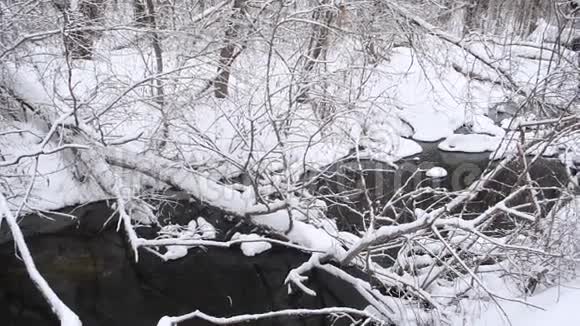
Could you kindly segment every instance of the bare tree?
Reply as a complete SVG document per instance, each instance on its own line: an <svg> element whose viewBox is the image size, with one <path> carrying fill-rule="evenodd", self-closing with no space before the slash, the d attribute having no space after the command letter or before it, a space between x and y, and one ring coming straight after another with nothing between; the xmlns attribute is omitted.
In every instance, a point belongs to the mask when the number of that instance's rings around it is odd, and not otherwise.
<svg viewBox="0 0 580 326"><path fill-rule="evenodd" d="M488 15L489 1L487 0L472 0L466 7L464 17L464 34L483 29L486 22L488 20L487 15Z"/></svg>
<svg viewBox="0 0 580 326"><path fill-rule="evenodd" d="M81 0L77 1L53 1L56 7L62 12L65 26L65 47L70 52L72 59L92 59L94 44L97 39L98 33L93 29L103 17L106 6L106 1L102 0ZM70 6L74 3L75 6Z"/></svg>
<svg viewBox="0 0 580 326"><path fill-rule="evenodd" d="M237 56L241 53L242 49L237 46L239 40L241 25L240 23L247 13L246 0L235 0L232 8L233 12L227 23L224 39L224 46L220 49L219 59L218 74L213 83L215 88L214 94L216 98L225 98L228 94L228 88L232 65Z"/></svg>
<svg viewBox="0 0 580 326"><path fill-rule="evenodd" d="M312 31L309 40L307 53L304 57L304 65L303 70L307 80L311 75L317 63L325 60L326 51L329 45L330 29L337 16L336 13L335 8L331 7L330 1L321 1L319 6L313 10L312 19L315 22L312 27ZM306 85L299 89L296 101L300 103L307 101L308 96L308 81Z"/></svg>
<svg viewBox="0 0 580 326"><path fill-rule="evenodd" d="M45 19L23 2L1 3L0 62L0 103L8 109L0 112L0 170L0 219L6 219L29 274L64 325L78 325L78 318L61 302L35 268L15 220L34 202L44 159L54 159L61 166L74 166L87 177L75 180L116 203L118 217L135 260L145 251L166 261L183 257L167 255L167 247L178 246L184 256L190 246L230 248L246 240L216 241L179 235L154 239L142 239L134 229L136 223L155 223L156 214L138 194L144 187L180 189L188 197L220 210L238 223L251 223L265 231L260 240L307 252L311 259L289 271L285 283L289 290L315 296L307 275L317 269L347 283L365 299L369 308L333 307L318 310L296 309L221 318L197 311L187 315L160 318L159 325L170 325L195 318L222 325L280 316L348 314L354 322L402 324L410 315L425 326L443 324L450 307L466 296L495 300L508 299L487 285L481 272L502 272L532 293L539 283L569 275L559 267L575 265L577 240L567 229L578 220L570 208L575 199L567 184L541 184L532 172L544 151L558 147L568 155L573 152L565 141L577 136L580 123L575 102L576 71L568 50L552 42L535 43L524 38L542 15L546 15L544 2L535 0L529 10L518 12L513 3L489 0L462 2L404 1L343 2L321 1L173 1L137 0L128 4L118 2L116 10L106 7L103 0L56 3L65 21L65 31L56 19ZM396 88L409 79L431 85L420 90L437 94L432 104L452 98L457 107L477 106L471 93L500 93L518 107L496 155L506 157L488 169L464 191L424 185L422 167L409 170L409 176L395 175L392 190L386 182L368 179L371 171L394 172L396 164L367 168L365 159L377 153L391 155L389 139L403 141L405 103L397 98L412 89ZM358 225L342 230L327 207L347 210ZM467 89L465 95L438 85L448 74ZM93 57L98 34L102 36L102 51L111 56L90 62L72 62ZM235 62L239 62L240 87L231 87L230 77ZM324 189L316 183L328 174L334 184ZM351 275L345 265L364 272L365 278ZM503 39L494 30L509 27L511 34ZM431 295L443 287L450 295L449 299ZM475 212L469 210L480 200L489 205ZM340 173L335 164L346 164L352 173ZM458 22L469 38L452 27ZM150 143L159 144L158 151L149 151ZM148 57L154 57L154 69L149 68ZM15 174L26 183L12 182ZM148 37L146 45L133 40ZM153 131L161 120L161 133ZM518 67L534 67L523 72Z"/></svg>

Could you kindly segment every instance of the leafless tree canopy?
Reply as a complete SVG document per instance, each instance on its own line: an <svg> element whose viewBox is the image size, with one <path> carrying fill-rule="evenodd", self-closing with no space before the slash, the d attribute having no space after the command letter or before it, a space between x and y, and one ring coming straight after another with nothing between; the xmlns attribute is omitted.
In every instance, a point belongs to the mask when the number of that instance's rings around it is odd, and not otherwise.
<svg viewBox="0 0 580 326"><path fill-rule="evenodd" d="M578 129L578 1L529 0L372 0L300 0L282 1L250 0L42 0L38 1L4 0L0 4L0 220L10 231L32 281L64 325L81 325L82 318L64 304L36 268L17 220L29 212L113 197L119 222L136 259L146 251L170 261L170 249L200 246L234 247L244 241L217 242L210 239L174 237L154 240L141 239L133 229L136 225L157 223L155 209L140 196L145 192L171 188L224 212L225 216L264 227L263 240L312 253L310 260L289 272L284 287L316 296L308 285L308 274L316 268L351 284L369 304L366 310L335 306L320 310L299 309L220 318L197 311L183 316L163 317L158 325L173 325L195 317L220 325L287 315L349 315L354 324L394 324L449 325L461 299L509 301L486 283L481 273L494 273L518 285L522 293L532 293L539 284L551 285L574 274L578 251L575 178L572 174ZM473 173L465 186L454 189L423 184L426 169L408 169L408 176L376 180L377 168L382 176L399 171L412 135L417 140L452 139L460 126L498 143L490 151L496 162ZM422 113L449 115L450 132L431 139L424 131L445 128L436 121L419 124ZM552 170L542 156L552 151L565 159ZM482 127L482 122L510 113L503 126ZM347 212L353 228L342 227L333 212ZM358 279L345 271L345 265L363 270L370 278ZM424 110L409 110L428 97ZM370 157L388 163L368 167Z"/></svg>

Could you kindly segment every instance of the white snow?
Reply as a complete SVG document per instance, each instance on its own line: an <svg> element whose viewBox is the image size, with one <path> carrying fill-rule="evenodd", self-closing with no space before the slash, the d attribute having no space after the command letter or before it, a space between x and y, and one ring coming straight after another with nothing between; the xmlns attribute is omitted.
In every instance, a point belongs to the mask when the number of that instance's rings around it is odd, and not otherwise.
<svg viewBox="0 0 580 326"><path fill-rule="evenodd" d="M556 26L547 22L544 18L539 18L538 21L537 26L535 29L528 37L529 40L537 44L541 44L545 42L558 42L562 35L566 36L570 35L570 39L580 34L577 29L566 26L561 30ZM578 1L574 0L574 1L578 3Z"/></svg>
<svg viewBox="0 0 580 326"><path fill-rule="evenodd" d="M197 220L197 231L201 233L201 237L204 239L215 239L216 235L216 230L214 226L208 222L202 217L198 217Z"/></svg>
<svg viewBox="0 0 580 326"><path fill-rule="evenodd" d="M499 137L502 137L506 134L503 128L498 126L489 118L485 116L481 115L476 115L471 119L473 119L470 125L473 132L478 133L484 134L488 134Z"/></svg>
<svg viewBox="0 0 580 326"><path fill-rule="evenodd" d="M520 137L518 132L511 131L504 136L493 136L485 134L454 134L440 143L439 142L438 148L443 151L454 152L475 153L490 152L490 160L497 160L513 154L518 154L518 146ZM540 142L528 148L527 151L532 154L538 153L543 150L542 156L555 156L558 152L558 145L554 144L544 149L544 143ZM526 135L528 140L533 135Z"/></svg>
<svg viewBox="0 0 580 326"><path fill-rule="evenodd" d="M166 316L164 316L158 321L157 326L171 326L175 325L173 318Z"/></svg>
<svg viewBox="0 0 580 326"><path fill-rule="evenodd" d="M426 172L426 176L433 178L442 178L448 175L447 171L444 168L440 167L433 167Z"/></svg>
<svg viewBox="0 0 580 326"><path fill-rule="evenodd" d="M518 128L522 121L522 119L518 117L514 118L509 118L503 119L500 123L501 128L506 129L514 130Z"/></svg>
<svg viewBox="0 0 580 326"><path fill-rule="evenodd" d="M326 142L320 142L312 144L310 148L297 148L292 152L290 156L293 161L293 171L297 171L296 176L303 172L301 168L305 165L312 169L319 169L334 162L347 155L353 146L353 144L349 142L343 142L336 140L338 141Z"/></svg>
<svg viewBox="0 0 580 326"><path fill-rule="evenodd" d="M365 137L361 139L360 144L366 148L359 154L361 159L369 159L381 161L389 163L394 162L402 158L412 156L422 152L422 147L415 141L395 135L394 137L391 136L388 140L376 138L372 139Z"/></svg>
<svg viewBox="0 0 580 326"><path fill-rule="evenodd" d="M481 134L453 134L438 145L438 149L445 151L456 152L477 153L489 151L494 151L499 145L502 139L501 137L498 137Z"/></svg>
<svg viewBox="0 0 580 326"><path fill-rule="evenodd" d="M267 226L276 231L285 234L291 242L295 243L313 250L324 252L333 253L337 257L341 257L345 252L340 242L334 236L330 234L323 228L318 228L314 225L303 222L304 221L293 220L292 226L291 230L287 211L283 209L272 213L252 216L252 221L257 224Z"/></svg>
<svg viewBox="0 0 580 326"><path fill-rule="evenodd" d="M446 115L436 112L420 112L408 109L400 113L400 116L412 126L415 131L413 137L415 140L431 142L445 138L453 134L454 131L458 126L452 123Z"/></svg>
<svg viewBox="0 0 580 326"><path fill-rule="evenodd" d="M187 246L177 245L169 245L171 246L166 246L167 251L161 256L163 260L167 261L172 260L176 260L182 258L186 256L188 252L188 248Z"/></svg>
<svg viewBox="0 0 580 326"><path fill-rule="evenodd" d="M263 241L259 241L262 237L257 234L244 234L236 233L232 236L232 240L236 240L249 241L241 243L240 247L242 251L245 256L254 256L264 252L272 248L272 246L269 242Z"/></svg>
<svg viewBox="0 0 580 326"><path fill-rule="evenodd" d="M580 280L576 280L543 291L526 298L526 302L542 307L545 311L518 303L506 301L500 301L502 308L509 317L509 323L499 308L492 303L486 303L481 312L477 313L481 307L474 306L470 307L473 311L474 316L481 315L469 325L478 326L506 326L511 324L513 326L544 326L548 325L569 326L576 326L579 324L578 315L578 310L580 307ZM466 325L458 321L453 325L457 326Z"/></svg>
<svg viewBox="0 0 580 326"><path fill-rule="evenodd" d="M400 137L396 148L395 155L396 156L401 158L406 157L412 156L418 154L422 152L422 147L416 142L412 140L405 138Z"/></svg>
<svg viewBox="0 0 580 326"><path fill-rule="evenodd" d="M250 216L253 222L287 235L290 241L315 250L334 253L337 258L344 252L340 243L357 243L360 239L351 233L339 232L333 222L325 218L322 207L305 209L289 202L291 214L285 209L266 214L253 214L260 208L250 187L243 195L237 189L219 184L215 180L241 172L239 166L247 166L248 170L267 174L275 187L290 186L305 169L322 167L346 155L359 144L365 146L364 157L390 162L422 152L420 145L406 136L419 141L441 141L440 150L469 153L490 152L494 159L516 152L513 132L505 133L506 120L498 126L484 114L490 107L507 99L523 104L523 97L499 85L506 82L496 70L486 66L458 47L445 45L427 36L420 41L432 54L427 58L408 47L397 47L388 52L389 58L376 64L365 85L351 84L349 88L360 90L356 97L333 85L346 85L346 81L328 83L326 90L338 107L328 111L331 123L322 125L325 118L310 105L294 105L288 110L288 67L296 64L296 53L277 52L271 65L266 65L263 49L256 42L247 47L232 66L231 93L227 100L195 95L206 86L206 77L215 75L215 65L202 59L186 69L181 48L177 52L168 41L164 50L165 72L179 68L179 74L166 74L169 108L180 108L171 112L170 140L175 143L163 153L165 157L177 157L160 171L156 156L142 153L152 145L148 140L157 138L161 117L158 109L149 105L151 101L150 87L132 87L151 75L147 50L130 47L120 50L110 50L119 45L106 34L99 46L96 60L83 60L74 63L71 73L75 96L82 105L79 114L84 120L107 108L111 110L100 118L98 125L104 141L109 143L120 142L133 135L144 134L140 141L107 148L112 153L119 148L132 151L130 159L141 158L156 172L173 181L183 182L191 195L211 205ZM33 159L24 159L21 164L1 171L3 175L15 175L13 179L0 179L0 192L21 196L29 183L34 179L29 206L33 208L50 209L107 198L92 180L79 181L84 171L76 169L74 158L64 152L38 158L38 170ZM40 42L28 45L26 58L15 65L3 62L3 75L18 96L42 110L55 113L69 110L71 94L65 76L67 64L62 59L62 48ZM559 94L548 102L566 102L565 96L560 96L562 78L544 78L547 65L531 57L547 58L552 54L537 47L505 46L473 39L466 45L511 75L524 93L533 94L537 87L533 80L541 80L548 94ZM552 289L530 297L551 309L544 313L505 304L515 321L527 326L539 321L560 320L580 300L577 294L562 288L560 305L554 305ZM35 149L46 128L33 122L8 124L1 120L0 130L23 129L25 133L0 136L1 159L9 160ZM348 43L328 48L324 79L339 81L346 68L363 64L356 53L353 59ZM199 217L186 225L163 228L166 235L178 239L215 239L217 231L205 218ZM246 256L254 256L272 247L257 234L236 234L238 239L249 240L240 246ZM539 43L546 38L557 41L558 29L541 20L529 40ZM163 258L167 261L187 256L188 246L168 246ZM484 314L477 326L496 325L500 322L489 308ZM491 80L483 82L471 79L455 69L452 63ZM280 144L271 122L288 118ZM281 88L273 94L264 93L265 67L273 69L268 76L270 84ZM447 171L439 166L427 171L427 176L437 178L447 176ZM147 180L130 173L128 185L139 187ZM462 135L453 133L465 124L476 134ZM571 163L577 152L566 147L565 158ZM195 53L194 43L205 48L204 41L192 42L188 52ZM192 168L183 163L195 164L197 175L185 170ZM559 149L554 145L547 153L554 154ZM58 140L54 139L47 148L54 148ZM158 325L172 322L163 318ZM355 70L345 70L354 77ZM264 106L263 98L272 102ZM562 67L549 67L555 71Z"/></svg>
<svg viewBox="0 0 580 326"><path fill-rule="evenodd" d="M72 156L64 152L59 152L49 155L38 155L38 164L32 159L25 159L19 164L6 167L0 167L1 174L7 176L0 178L0 192L17 194L16 198L12 198L10 204L15 202L21 195L25 194L30 182L34 184L27 202L28 208L39 209L56 209L69 205L73 205L106 198L105 194L90 179L79 181L79 177L84 177L82 168L78 167L74 169L67 167L76 167L71 162ZM0 164L4 161L9 161L38 149L39 144L47 131L43 126L30 123L14 122L8 123L0 118L0 132L23 130L23 133L13 133L0 136ZM56 144L49 142L46 147L47 150L57 148Z"/></svg>
<svg viewBox="0 0 580 326"><path fill-rule="evenodd" d="M232 100L220 101L212 98L192 100L191 95L206 85L196 77L214 70L214 66L202 64L183 70L179 78L193 78L187 89L175 88L171 104L181 108L174 119L170 137L177 143L185 144L168 150L167 156L184 156L185 160L196 163L199 171L214 179L239 173L238 166L244 165L248 157L247 135L251 121L262 124L255 135L254 156L259 163L251 162L247 168L268 171L280 170L283 155L287 159L291 177L295 180L306 169L324 166L346 155L358 143L367 145L366 157L390 162L419 153L422 148L407 137L422 141L433 141L448 138L439 148L450 151L478 152L495 150L500 140L479 135L457 136L453 131L468 123L473 131L500 137L504 131L484 115L492 105L504 102L511 93L498 85L471 80L451 67L452 62L495 80L498 72L483 65L455 47L448 47L433 39L424 39L433 51L431 61L418 61L414 49L400 47L393 49L389 60L378 65L359 102L333 117L333 122L321 129L320 123L310 106L299 106L292 113L292 124L288 126L284 151L277 151L277 141L260 101L264 78L263 49L247 49L234 64L234 70L249 66L256 68L242 74L232 73ZM99 48L106 60L83 60L74 64L72 74L76 98L92 110L80 113L88 117L115 102L125 89L118 85L134 85L151 73L140 53L131 49L111 50L114 46ZM48 54L35 56L33 64L6 65L6 73L18 95L35 106L65 109L71 106L66 101L70 96L67 81L62 76L64 63L49 53L61 54L59 48L34 48L30 50ZM37 205L41 208L55 208L105 197L94 183L71 184L70 169L61 168L72 165L64 158L55 155L43 163L43 179L34 190L35 197L43 200ZM144 88L124 95L123 102L100 118L106 141L115 142L142 133L144 138L154 137L161 118L157 110L143 104ZM498 65L506 65L507 51L537 54L537 49L473 43L479 52L498 60ZM537 61L515 57L518 65L506 66L517 81L525 85L538 73ZM345 65L356 63L358 59L337 48L329 52L329 73L343 73ZM167 71L181 66L179 50L169 49L164 53ZM291 112L284 111L287 94L282 92L272 97L273 107L280 108L275 114L282 116ZM273 83L287 83L282 66L274 64ZM140 152L151 144L141 140L121 147ZM340 101L348 101L340 91L329 89ZM285 176L273 176L272 180L283 184ZM146 181L133 179L125 184L137 185ZM113 77L116 82L103 89ZM202 141L205 146L197 146Z"/></svg>
<svg viewBox="0 0 580 326"><path fill-rule="evenodd" d="M198 228L197 222L193 219L189 222L188 221L187 229L191 232L197 232Z"/></svg>

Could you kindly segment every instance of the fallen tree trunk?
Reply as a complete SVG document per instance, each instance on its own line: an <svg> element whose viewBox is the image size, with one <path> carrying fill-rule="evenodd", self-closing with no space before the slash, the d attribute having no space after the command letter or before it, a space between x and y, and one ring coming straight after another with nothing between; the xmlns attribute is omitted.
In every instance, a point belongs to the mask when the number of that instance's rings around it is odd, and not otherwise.
<svg viewBox="0 0 580 326"><path fill-rule="evenodd" d="M270 204L256 204L243 197L243 194L231 187L217 183L217 182L191 171L186 170L181 164L155 156L149 155L139 155L118 149L112 148L102 148L100 152L109 164L128 169L134 170L182 190L189 194L193 197L209 205L217 208L229 214L239 217L246 217L253 215L270 213L284 208L289 204L283 201L276 201Z"/></svg>

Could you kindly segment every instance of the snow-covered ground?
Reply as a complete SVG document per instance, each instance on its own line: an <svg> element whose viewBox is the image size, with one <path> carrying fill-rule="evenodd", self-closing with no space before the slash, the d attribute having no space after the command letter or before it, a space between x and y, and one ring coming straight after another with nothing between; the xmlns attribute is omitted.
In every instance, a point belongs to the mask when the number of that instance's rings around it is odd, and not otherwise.
<svg viewBox="0 0 580 326"><path fill-rule="evenodd" d="M169 133L172 140L164 156L184 158L213 178L235 175L248 159L250 148L255 158L248 162L248 170L281 170L283 155L295 180L306 169L320 168L346 155L359 144L365 147L364 157L391 162L421 152L421 147L413 140L426 141L443 140L439 148L448 151L473 152L493 152L500 147L500 154L490 154L495 160L515 151L512 132L505 138L506 132L487 117L490 108L502 103L519 101L522 97L496 83L474 80L453 68L457 66L470 67L473 72L495 81L500 80L497 72L475 60L456 47L446 46L431 39L430 61L424 61L421 54L410 48L402 47L393 49L389 60L379 64L363 90L360 100L347 110L337 109L333 121L321 130L321 121L308 105L299 106L291 112L286 111L285 85L287 76L282 70L280 63L274 63L271 83L280 85L280 92L271 97L273 112L269 113L257 95L264 92L263 48L249 49L235 62L234 69L244 73L233 74L231 99L220 100L210 97L192 98L192 94L204 87L204 83L166 85L166 91L172 94L172 104L180 109L168 109L170 122ZM148 151L156 144L151 139L159 136L163 117L150 102L149 87L131 89L149 75L149 68L139 52L128 49L112 51L102 44L98 60L74 62L71 75L76 101L87 107L80 110L82 117L87 118L107 110L100 118L100 131L105 142L142 134L143 139L122 146L135 152ZM35 106L62 109L70 108L71 98L63 60L41 54L13 66L5 65L6 72L18 96ZM36 181L33 196L42 202L33 206L54 209L64 205L86 202L86 194L102 199L98 191L88 191L84 185L72 183L63 168L73 163L56 155L42 158L41 178ZM483 44L474 42L472 48L480 50L513 75L515 80L529 92L530 81L541 77L547 68L529 57L549 57L552 53L532 47ZM189 66L175 58L180 54L166 51L166 71L177 70L176 77L196 80L193 76L206 74L214 68L205 62ZM22 148L29 148L37 141L29 135L12 134L0 141L11 144L3 148L2 155L9 159L23 153ZM333 76L359 59L338 48L329 52L329 75ZM281 152L277 147L279 141L269 121L272 114L279 116L290 115L291 122L282 140L286 145ZM2 130L18 129L23 127L0 121ZM469 126L471 135L454 134L461 126ZM568 89L564 85L547 83L546 88ZM349 101L336 89L337 101ZM572 52L563 52L568 61L574 58ZM44 48L37 51L61 51L57 49ZM564 64L557 69L568 70ZM256 67L250 71L244 68L249 66ZM554 102L563 100L547 98ZM260 130L252 130L258 124Z"/></svg>
<svg viewBox="0 0 580 326"><path fill-rule="evenodd" d="M501 301L501 309L492 303L479 304L472 307L474 316L480 316L473 320L469 321L459 320L455 321L454 326L505 326L509 325L514 326L545 326L549 325L566 326L576 326L580 324L578 316L578 311L580 308L580 278L536 293L525 299L529 304L543 308L544 310L519 303L507 301ZM506 317L507 314L509 321Z"/></svg>
<svg viewBox="0 0 580 326"><path fill-rule="evenodd" d="M514 268L509 269L542 280L536 285L530 286L530 282L504 272L504 268L490 267L488 271L483 271L481 278L488 290L497 295L496 302L488 297L483 300L479 297L469 297L461 300L457 306L453 308L452 326L543 326L548 325L571 326L579 325L578 317L578 310L580 306L580 270L575 262L565 261L559 268L559 272L546 277L537 272L544 268L542 263L529 262L525 263L521 262ZM560 238L563 252L570 252L573 257L577 257L579 252L578 243L580 236L580 225L577 214L580 197L576 198L561 209L557 214L559 218L553 226ZM538 243L529 243L532 248L538 248ZM525 288L532 289L531 294L527 294Z"/></svg>

